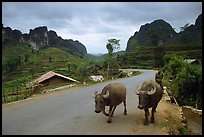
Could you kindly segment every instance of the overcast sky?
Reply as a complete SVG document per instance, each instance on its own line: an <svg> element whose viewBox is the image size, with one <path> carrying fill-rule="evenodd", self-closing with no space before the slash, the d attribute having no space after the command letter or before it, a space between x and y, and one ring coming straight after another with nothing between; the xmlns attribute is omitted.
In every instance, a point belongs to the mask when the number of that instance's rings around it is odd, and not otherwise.
<svg viewBox="0 0 204 137"><path fill-rule="evenodd" d="M71 39L79 41L86 46L88 53L107 53L106 46L108 39L115 38L120 40L120 50L126 50L127 42L130 36L134 35L135 31L139 31L141 25L152 22L158 19L162 19L169 23L178 32L180 31L180 27L188 23L195 24L195 20L202 12L202 2L60 2L62 3L54 2L2 2L2 22L5 27L10 27L13 29L17 29L24 33L29 33L29 29L33 29L40 26L47 26L48 30L53 30L60 36L64 39Z"/></svg>

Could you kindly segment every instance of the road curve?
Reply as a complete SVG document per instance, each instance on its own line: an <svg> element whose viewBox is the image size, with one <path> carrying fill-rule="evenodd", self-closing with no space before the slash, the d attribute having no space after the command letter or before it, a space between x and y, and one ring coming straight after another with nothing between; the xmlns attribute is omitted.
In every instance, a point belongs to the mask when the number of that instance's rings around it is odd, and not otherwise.
<svg viewBox="0 0 204 137"><path fill-rule="evenodd" d="M136 87L144 81L154 79L155 71L151 70L139 70L144 72L143 74L136 76L128 78L119 79L101 83L89 86L75 87L68 89L64 89L50 93L38 96L33 98L2 106L2 134L5 135L58 135L114 135L125 134L127 135L136 134L133 127L135 122L136 121L143 124L143 111L137 109L138 102L138 98L135 93ZM127 91L127 107L128 115L123 115L123 104L119 105L116 109L114 115L112 119L112 123L106 123L107 118L103 113L98 114L94 112L94 100L92 97L92 93L96 90L100 92L103 88L103 87L109 83L113 83L118 82L125 84ZM105 109L108 111L108 108Z"/></svg>

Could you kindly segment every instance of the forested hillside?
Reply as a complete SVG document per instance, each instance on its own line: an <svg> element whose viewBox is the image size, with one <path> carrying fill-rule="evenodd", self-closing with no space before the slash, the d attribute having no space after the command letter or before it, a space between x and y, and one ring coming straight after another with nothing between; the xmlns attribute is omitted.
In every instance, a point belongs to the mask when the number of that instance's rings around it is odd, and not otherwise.
<svg viewBox="0 0 204 137"><path fill-rule="evenodd" d="M126 54L119 57L118 58L118 59L123 67L127 67L148 68L161 67L164 65L162 64L164 55L169 54L175 54L184 56L186 58L197 59L201 61L202 63L202 15L203 14L199 15L194 24L189 25L188 22L185 26L181 27L180 26L181 30L179 33L176 33L170 24L165 21L161 19L153 21L152 23L148 23L144 25L141 26L139 32L136 31L134 35L130 37L127 43Z"/></svg>

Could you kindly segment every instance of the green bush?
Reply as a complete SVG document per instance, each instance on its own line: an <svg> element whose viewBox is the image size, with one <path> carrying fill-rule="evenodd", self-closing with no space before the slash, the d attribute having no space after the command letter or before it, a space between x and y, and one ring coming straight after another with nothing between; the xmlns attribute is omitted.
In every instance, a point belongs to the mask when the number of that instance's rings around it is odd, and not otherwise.
<svg viewBox="0 0 204 137"><path fill-rule="evenodd" d="M197 105L200 109L202 102L199 101L202 101L202 69L201 65L192 65L188 64L184 66L183 66L181 70L177 75L175 79L172 84L173 87L171 88L177 92L179 103L180 101L181 105L186 105L184 104L190 105L195 107ZM182 101L183 100L185 101Z"/></svg>
<svg viewBox="0 0 204 137"><path fill-rule="evenodd" d="M139 71L133 71L133 75L136 76L142 73Z"/></svg>
<svg viewBox="0 0 204 137"><path fill-rule="evenodd" d="M120 78L127 77L127 73L126 73L122 71L120 71L119 75L118 73L118 78Z"/></svg>
<svg viewBox="0 0 204 137"><path fill-rule="evenodd" d="M165 66L165 68L164 68L167 75L168 75L169 79L175 79L176 76L180 71L182 67L183 66L187 63L185 62L184 61L184 60L182 56L173 55L169 61Z"/></svg>
<svg viewBox="0 0 204 137"><path fill-rule="evenodd" d="M177 129L179 131L180 135L187 135L188 131L187 127L182 126Z"/></svg>
<svg viewBox="0 0 204 137"><path fill-rule="evenodd" d="M165 69L164 78L167 82L167 86L172 90L173 94L176 98L180 106L181 105L188 105L200 108L202 108L202 67L201 65L197 65L189 64L185 61L184 61L183 57L173 55L167 64L165 64Z"/></svg>

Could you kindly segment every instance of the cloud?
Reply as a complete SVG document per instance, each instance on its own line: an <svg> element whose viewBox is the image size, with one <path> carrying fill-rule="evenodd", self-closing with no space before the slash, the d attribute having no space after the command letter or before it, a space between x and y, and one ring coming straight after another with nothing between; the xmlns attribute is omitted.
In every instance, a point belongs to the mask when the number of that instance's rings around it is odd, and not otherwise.
<svg viewBox="0 0 204 137"><path fill-rule="evenodd" d="M198 15L202 13L202 2L2 2L2 21L4 26L8 26L14 29L20 30L24 33L28 33L29 29L33 29L39 26L47 26L48 30L52 30L56 31L58 35L65 39L73 39L78 40L86 46L88 52L93 53L104 53L108 51L105 47L107 40L114 37L120 39L121 45L121 50L125 50L129 37L133 35L135 31L139 31L140 26L145 24L150 23L157 19L162 19L169 23L172 27L179 31L179 28L187 23L194 24L196 19Z"/></svg>

